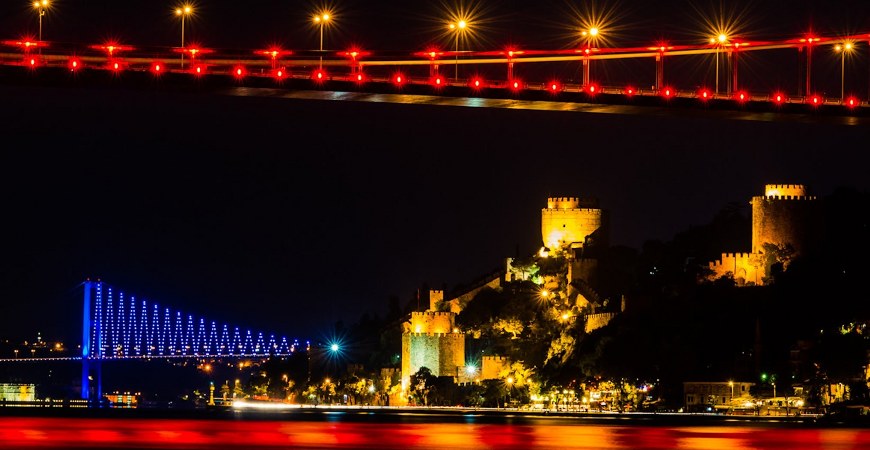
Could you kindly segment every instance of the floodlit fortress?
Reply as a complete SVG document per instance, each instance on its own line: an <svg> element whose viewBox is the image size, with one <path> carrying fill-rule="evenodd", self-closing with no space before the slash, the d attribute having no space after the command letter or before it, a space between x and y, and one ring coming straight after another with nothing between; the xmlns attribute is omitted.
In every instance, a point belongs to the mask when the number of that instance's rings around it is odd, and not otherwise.
<svg viewBox="0 0 870 450"><path fill-rule="evenodd" d="M460 382L478 381L501 378L515 361L500 355L483 355L471 362L466 361L466 330L460 329L456 322L457 317L479 293L486 289L500 290L512 282L530 282L536 284L548 301L561 305L557 320L566 324L578 320L583 321L582 331L589 333L606 325L617 313L596 311L601 302L595 290L598 265L596 250L606 245L607 214L599 208L597 200L574 197L555 197L547 199L547 207L541 210L541 232L544 245L536 258L562 257L566 260L566 272L559 275L536 275L539 268L533 263L519 263L512 258L507 258L503 269L484 277L476 283L448 297L443 290L429 290L428 308L424 311L414 311L403 325L401 372L402 386L406 389L412 375L424 366L435 376L451 376Z"/></svg>
<svg viewBox="0 0 870 450"><path fill-rule="evenodd" d="M548 198L547 208L542 210L542 239L547 248L556 248L566 245L581 249L588 239L601 228L603 214L596 201L592 200L583 200L573 197L561 197L557 198Z"/></svg>
<svg viewBox="0 0 870 450"><path fill-rule="evenodd" d="M403 325L401 371L403 392L409 385L412 376L424 366L435 376L449 376L460 382L505 379L514 364L523 364L499 354L472 355L466 360L466 346L474 333L458 325L457 318L480 293L487 289L500 292L514 283L533 283L542 306L548 309L548 320L565 325L578 324L569 335L553 336L554 342L581 334L588 334L604 327L626 308L626 298L604 299L599 293L599 258L608 245L608 213L600 208L597 200L577 197L550 197L541 212L541 237L544 247L530 260L507 258L503 269L482 278L475 283L449 295L442 290L428 291L428 309L413 312ZM737 286L759 286L771 283L776 272L786 270L795 257L815 253L821 234L821 201L809 195L805 186L789 184L765 185L764 194L751 199L752 227L750 251L745 253L723 253L721 258L708 264L709 271L701 277L709 282L723 277L733 278ZM517 323L514 327L518 334L528 324ZM561 268L555 270L549 261L561 262Z"/></svg>
<svg viewBox="0 0 870 450"><path fill-rule="evenodd" d="M723 253L720 259L709 263L710 274L706 278L712 280L731 275L739 286L763 285L769 283L771 266L779 264L784 270L795 256L814 252L821 232L821 205L815 196L809 196L804 185L782 185L773 184L765 186L765 195L753 197L750 203L752 207L752 230L751 253Z"/></svg>

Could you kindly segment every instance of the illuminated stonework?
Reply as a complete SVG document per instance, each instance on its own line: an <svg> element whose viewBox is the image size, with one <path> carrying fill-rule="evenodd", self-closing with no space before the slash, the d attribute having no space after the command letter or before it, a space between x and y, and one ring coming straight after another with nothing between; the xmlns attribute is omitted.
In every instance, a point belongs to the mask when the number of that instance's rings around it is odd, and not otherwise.
<svg viewBox="0 0 870 450"><path fill-rule="evenodd" d="M806 195L806 188L802 185L767 185L765 189L766 196L754 196L751 202L752 208L752 253L762 252L764 244L772 244L780 247L791 246L797 255L803 253L806 245L814 241L815 233L818 233L818 219L821 215L816 197Z"/></svg>
<svg viewBox="0 0 870 450"><path fill-rule="evenodd" d="M485 380L498 379L502 377L502 373L506 372L510 367L510 362L507 357L501 356L483 356L482 361L480 375L480 380Z"/></svg>
<svg viewBox="0 0 870 450"><path fill-rule="evenodd" d="M403 386L407 386L411 376L423 366L429 369L434 376L460 376L465 365L465 335L459 331L455 324L456 313L430 310L422 312L412 312L410 320L403 325L402 346L402 380ZM433 297L443 299L443 291L431 291L430 296L430 303ZM430 306L437 307L440 302L432 302Z"/></svg>
<svg viewBox="0 0 870 450"><path fill-rule="evenodd" d="M598 208L596 202L573 197L560 197L558 198L548 198L547 208L542 210L542 238L545 246L551 249L557 249L565 246L580 247L584 246L588 238L602 227L602 210Z"/></svg>
<svg viewBox="0 0 870 450"><path fill-rule="evenodd" d="M778 249L794 257L809 251L813 242L817 242L820 231L819 221L821 216L820 205L816 197L807 195L807 188L803 185L782 185L770 184L765 186L765 196L754 196L750 203L752 207L752 234L751 253L723 253L720 259L709 263L710 274L706 279L713 280L731 274L738 286L755 285L764 285L767 274L767 266L770 262L772 255L765 255L765 247Z"/></svg>

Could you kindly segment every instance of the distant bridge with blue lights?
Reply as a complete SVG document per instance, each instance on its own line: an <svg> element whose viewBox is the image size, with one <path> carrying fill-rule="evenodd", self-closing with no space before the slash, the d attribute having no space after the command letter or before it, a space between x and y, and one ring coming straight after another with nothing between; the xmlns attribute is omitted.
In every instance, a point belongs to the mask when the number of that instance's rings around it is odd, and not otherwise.
<svg viewBox="0 0 870 450"><path fill-rule="evenodd" d="M18 362L23 363L61 361L81 361L82 399L102 398L101 363L110 361L184 358L211 359L265 358L292 356L300 346L299 340L290 341L287 337L238 327L189 314L132 296L128 296L104 282L87 280L83 284L82 334L81 356L61 357L0 359L0 362ZM96 381L95 397L91 395L91 384ZM310 342L305 342L305 350L309 349Z"/></svg>

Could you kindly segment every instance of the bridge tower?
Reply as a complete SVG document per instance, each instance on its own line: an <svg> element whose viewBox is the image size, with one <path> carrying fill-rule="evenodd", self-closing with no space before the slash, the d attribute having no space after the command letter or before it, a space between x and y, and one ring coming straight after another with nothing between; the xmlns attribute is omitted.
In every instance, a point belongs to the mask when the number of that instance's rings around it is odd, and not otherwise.
<svg viewBox="0 0 870 450"><path fill-rule="evenodd" d="M86 280L84 283L83 306L82 325L82 349L81 398L85 400L91 400L91 382L93 378L92 369L96 372L96 390L94 398L98 403L102 396L102 374L100 362L98 358L93 358L93 350L99 352L99 348L93 349L91 344L95 344L99 347L101 340L101 331L99 321L94 329L93 317L91 312L93 299L92 294L93 290L101 291L100 283L96 283L96 289L94 281ZM100 292L98 292L96 301L101 301Z"/></svg>

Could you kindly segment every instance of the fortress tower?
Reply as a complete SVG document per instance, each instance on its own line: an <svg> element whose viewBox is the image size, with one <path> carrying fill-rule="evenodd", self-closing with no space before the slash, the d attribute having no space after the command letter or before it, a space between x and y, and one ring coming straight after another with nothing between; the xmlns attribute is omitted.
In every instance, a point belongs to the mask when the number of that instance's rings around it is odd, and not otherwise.
<svg viewBox="0 0 870 450"><path fill-rule="evenodd" d="M455 324L456 312L438 311L445 294L440 290L432 290L429 295L430 299L430 309L422 312L412 312L409 321L403 323L401 371L402 386L407 387L411 376L422 367L427 367L434 376L460 376L465 365L465 333L460 333Z"/></svg>
<svg viewBox="0 0 870 450"><path fill-rule="evenodd" d="M807 188L803 185L784 185L770 184L765 186L764 196L754 196L750 203L752 207L752 240L750 253L723 253L721 259L710 263L709 267L712 272L708 279L717 279L730 273L738 285L762 285L769 269L766 265L771 260L765 253L765 245L770 244L782 249L791 248L794 256L811 253L821 231L821 206L816 197L807 195Z"/></svg>
<svg viewBox="0 0 870 450"><path fill-rule="evenodd" d="M597 201L592 199L582 199L575 197L559 197L557 198L548 198L547 207L542 210L542 238L545 246L553 250L565 246L576 248L584 247L590 237L601 229L603 220L602 210L598 208Z"/></svg>
<svg viewBox="0 0 870 450"><path fill-rule="evenodd" d="M765 185L765 195L753 197L751 202L752 208L752 253L759 253L763 251L764 244L771 244L781 247L791 246L797 255L813 250L809 247L820 231L819 219L821 216L820 205L815 196L808 196L804 185Z"/></svg>

